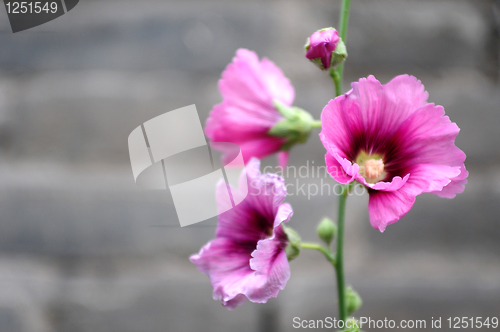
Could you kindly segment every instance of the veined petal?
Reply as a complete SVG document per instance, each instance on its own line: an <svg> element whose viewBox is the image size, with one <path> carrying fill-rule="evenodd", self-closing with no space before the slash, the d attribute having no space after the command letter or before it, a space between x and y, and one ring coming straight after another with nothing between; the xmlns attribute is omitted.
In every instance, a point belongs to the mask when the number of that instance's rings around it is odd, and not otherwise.
<svg viewBox="0 0 500 332"><path fill-rule="evenodd" d="M273 229L280 228L281 230L281 224L289 221L293 214L293 210L290 204L286 203L282 203L278 208L278 211L277 211L273 226L275 228Z"/></svg>
<svg viewBox="0 0 500 332"><path fill-rule="evenodd" d="M451 179L450 183L441 190L431 192L438 196L446 198L454 198L458 194L462 193L467 183L468 172L463 164L460 167L460 174L457 176Z"/></svg>
<svg viewBox="0 0 500 332"><path fill-rule="evenodd" d="M268 220L274 220L279 207L284 200L287 194L287 192L284 181L282 178L275 174L265 174L259 178L251 180L249 187L249 192L247 199L254 209ZM271 228L273 225L271 222Z"/></svg>
<svg viewBox="0 0 500 332"><path fill-rule="evenodd" d="M277 99L289 106L293 102L294 96L294 91L293 87L280 69L271 61L267 59L259 60L256 53L246 49L238 49L232 63L227 66L226 70L222 73L222 77L219 83L219 87L222 95L225 100L233 101L236 105L240 102L250 102L262 106L272 106L273 99Z"/></svg>
<svg viewBox="0 0 500 332"><path fill-rule="evenodd" d="M402 179L400 176L396 176L392 178L390 182L386 182L380 181L376 183L368 183L365 179L361 174L357 174L355 178L359 182L369 188L374 190L385 191L394 191L398 190L402 187L403 187L410 177L410 174L405 175Z"/></svg>
<svg viewBox="0 0 500 332"><path fill-rule="evenodd" d="M249 265L249 261L251 258L252 247L246 248L233 240L225 238L216 238L202 248L199 254L190 256L190 259L198 268L202 272L209 275L214 290L213 293L214 299L221 300L224 305L231 309L243 302L240 294L245 295L252 287L260 287L266 282L261 277L256 275Z"/></svg>
<svg viewBox="0 0 500 332"><path fill-rule="evenodd" d="M252 258L250 261L250 267L255 270L257 275L262 275L266 276L266 283L265 287L255 288L252 292L248 294L250 300L254 302L266 302L271 297L276 297L279 291L284 288L290 276L290 270L285 250L288 240L281 226L280 224L274 230L273 237L261 240L258 242L256 250L252 254Z"/></svg>
<svg viewBox="0 0 500 332"><path fill-rule="evenodd" d="M431 164L418 164L411 168L410 178L408 182L407 190L411 190L412 194L418 195L424 192L429 192L440 191L450 183L452 178L457 177L460 173L460 167L456 166L439 165Z"/></svg>
<svg viewBox="0 0 500 332"><path fill-rule="evenodd" d="M355 176L348 175L338 161L338 156L335 156L335 157L330 154L326 154L325 157L325 161L327 169L327 171L335 180L341 184L346 184L351 182L354 180Z"/></svg>
<svg viewBox="0 0 500 332"><path fill-rule="evenodd" d="M368 208L370 217L370 223L374 228L384 232L386 227L391 224L396 222L410 211L415 201L415 196L407 192L404 187L397 191L370 191Z"/></svg>
<svg viewBox="0 0 500 332"><path fill-rule="evenodd" d="M261 62L261 67L262 77L271 96L273 100L278 100L287 106L291 106L294 100L295 96L295 92L293 87L289 79L285 77L285 76L281 69L277 66L270 60L264 57Z"/></svg>
<svg viewBox="0 0 500 332"><path fill-rule="evenodd" d="M225 237L234 239L243 242L253 241L256 242L271 235L276 222L276 218L281 217L285 217L282 221L286 222L291 215L291 207L287 204L282 204L287 194L283 178L273 174L261 174L259 169L260 163L259 159L254 158L249 161L245 168L246 176L240 177L240 186L244 185L243 181L247 180L248 193L245 199L239 204L233 208L219 215L219 222L216 233L216 237ZM217 189L218 204L224 204L224 197L226 188L225 183L220 182ZM239 190L232 188L230 189L234 196L239 194ZM225 206L220 206L220 208L225 208ZM285 214L289 211L289 215Z"/></svg>
<svg viewBox="0 0 500 332"><path fill-rule="evenodd" d="M226 164L232 161L234 157L234 149L224 144L217 144L220 142L232 142L238 145L241 150L243 159L245 164L253 157L261 159L279 150L286 140L278 137L263 135L259 136L255 135L249 140L243 140L239 141L232 139L226 138L210 142L210 145L223 153L222 161Z"/></svg>
<svg viewBox="0 0 500 332"><path fill-rule="evenodd" d="M346 102L346 95L342 95L329 102L323 110L321 115L322 129L320 135L321 140L327 150L337 150L341 151L343 156L353 157L355 153L354 149L353 132L360 129L355 118L349 115L345 110L350 109L349 107L343 107Z"/></svg>
<svg viewBox="0 0 500 332"><path fill-rule="evenodd" d="M401 155L400 161L404 164L411 165L416 163L437 164L456 166L460 166L465 160L465 153L455 146L455 139L459 132L458 126L454 123L450 121L449 117L445 116L443 107L432 104L428 104L412 114L400 127L394 137L398 142L398 149L394 152Z"/></svg>
<svg viewBox="0 0 500 332"><path fill-rule="evenodd" d="M356 163L352 163L346 158L344 153L333 144L330 144L325 136L320 132L320 138L324 145L327 150L327 154L325 156L325 161L327 168L327 172L338 182L342 184L346 184L352 182L355 178L359 171L359 167Z"/></svg>

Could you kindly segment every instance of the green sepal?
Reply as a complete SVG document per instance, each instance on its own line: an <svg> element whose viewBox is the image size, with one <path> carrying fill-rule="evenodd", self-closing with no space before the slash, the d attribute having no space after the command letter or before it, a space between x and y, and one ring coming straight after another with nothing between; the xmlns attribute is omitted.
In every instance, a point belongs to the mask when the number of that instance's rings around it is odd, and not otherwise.
<svg viewBox="0 0 500 332"><path fill-rule="evenodd" d="M323 63L321 57L317 57L319 58L308 59L319 68L322 70L326 70L328 68L325 68Z"/></svg>
<svg viewBox="0 0 500 332"><path fill-rule="evenodd" d="M301 240L299 234L294 230L288 227L286 227L282 225L284 231L288 238L289 243L285 249L287 256L288 261L290 261L297 257L300 253L301 247Z"/></svg>
<svg viewBox="0 0 500 332"><path fill-rule="evenodd" d="M293 145L306 142L312 130L315 121L311 114L300 108L292 106L287 106L275 99L274 105L278 111L285 119L279 122L269 130L268 134L272 136L287 138L286 142L282 145L282 150L288 151Z"/></svg>
<svg viewBox="0 0 500 332"><path fill-rule="evenodd" d="M346 47L342 39L340 39L334 51L332 52L330 60L330 68L334 68L344 61L347 57L347 54Z"/></svg>

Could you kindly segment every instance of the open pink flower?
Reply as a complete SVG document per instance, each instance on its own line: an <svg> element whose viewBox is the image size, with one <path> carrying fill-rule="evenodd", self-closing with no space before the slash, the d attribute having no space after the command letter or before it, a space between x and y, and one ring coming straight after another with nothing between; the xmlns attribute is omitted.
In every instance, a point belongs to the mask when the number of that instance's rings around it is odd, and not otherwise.
<svg viewBox="0 0 500 332"><path fill-rule="evenodd" d="M281 225L282 222L288 222L293 213L290 205L283 202L286 196L286 188L282 178L274 174L268 174L262 175L259 170L260 162L253 157L246 167L248 179L248 195L239 205L219 215L219 222L216 232L216 238L203 247L198 254L191 256L190 260L197 265L198 269L209 276L214 290L213 295L216 300L221 300L222 304L228 308L233 309L248 299L253 302L264 303L272 297L276 297L279 291L284 288L290 276L290 271L285 249L288 243L288 239ZM223 201L227 194L226 183L220 183L217 187L219 208ZM232 190L233 195L242 195L238 191ZM241 176L240 181L247 181L247 177Z"/></svg>
<svg viewBox="0 0 500 332"><path fill-rule="evenodd" d="M265 58L259 61L257 54L245 49L238 49L231 64L226 67L219 82L219 88L223 98L222 103L214 106L206 123L205 133L213 143L214 148L218 148L216 142L231 142L240 146L245 163L252 157L262 158L280 151L287 139L280 137L268 135L270 129L285 118L275 109L273 101L276 100L287 106L291 106L295 95L294 89L290 82L273 62ZM282 166L286 165L288 152L281 152L279 159Z"/></svg>
<svg viewBox="0 0 500 332"><path fill-rule="evenodd" d="M339 33L335 29L331 28L326 28L315 32L310 36L307 42L306 47L306 58L314 62L319 65L321 69L327 69L330 67L331 63L332 52L336 50L338 42L340 41Z"/></svg>
<svg viewBox="0 0 500 332"><path fill-rule="evenodd" d="M445 115L444 108L427 102L428 94L419 80L412 76L402 75L396 77L384 86L372 76L362 79L352 84L352 88L349 92L330 101L321 114L322 130L320 137L327 151L326 158L327 169L335 180L343 184L356 180L368 188L369 196L369 207L370 221L373 227L383 232L387 225L394 223L404 216L413 206L416 196L424 192L430 192L442 197L452 198L463 191L468 174L464 165L466 154L455 146L455 139L459 131L458 126Z"/></svg>

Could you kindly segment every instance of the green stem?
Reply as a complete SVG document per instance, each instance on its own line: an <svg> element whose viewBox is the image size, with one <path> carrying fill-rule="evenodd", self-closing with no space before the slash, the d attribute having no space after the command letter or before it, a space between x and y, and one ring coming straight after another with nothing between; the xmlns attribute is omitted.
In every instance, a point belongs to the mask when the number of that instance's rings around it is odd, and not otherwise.
<svg viewBox="0 0 500 332"><path fill-rule="evenodd" d="M346 201L348 194L350 190L351 184L343 185L343 190L341 195L339 196L338 217L337 243L336 262L335 268L336 272L337 280L338 297L339 313L339 320L345 321L347 318L346 302L345 293L345 282L343 266L343 249L344 231L345 211Z"/></svg>
<svg viewBox="0 0 500 332"><path fill-rule="evenodd" d="M335 269L335 259L334 255L329 249L325 248L319 244L315 243L301 243L301 248L306 249L310 249L317 250L324 254L324 255L327 259L334 267Z"/></svg>
<svg viewBox="0 0 500 332"><path fill-rule="evenodd" d="M345 216L345 210L347 197L353 183L342 186L344 187L342 193L339 197L338 216L337 243L337 249L335 257L330 249L326 249L320 245L312 243L301 243L302 248L313 249L317 250L323 253L332 264L336 271L338 295L339 315L339 319L345 322L347 318L346 297L345 276L344 278L343 255L344 230ZM343 0L340 14L339 35L346 45L347 30L349 19L350 4L352 0ZM342 63L336 68L331 68L329 72L335 86L335 95L339 97L342 93L342 89L344 72L344 63Z"/></svg>
<svg viewBox="0 0 500 332"><path fill-rule="evenodd" d="M342 80L336 68L332 68L331 70L330 68L330 75L334 82L335 88L335 95L338 96L342 94Z"/></svg>
<svg viewBox="0 0 500 332"><path fill-rule="evenodd" d="M311 125L312 128L318 128L322 126L322 124L320 120L316 120L312 122Z"/></svg>
<svg viewBox="0 0 500 332"><path fill-rule="evenodd" d="M347 31L349 16L350 6L351 0L343 0L342 5L340 16L340 26L339 35L342 40L346 43Z"/></svg>
<svg viewBox="0 0 500 332"><path fill-rule="evenodd" d="M346 40L347 38L347 29L349 20L349 16L350 6L351 0L343 0L341 9L340 18L340 26L339 35L346 46L347 44ZM341 91L341 86L343 82L344 67L344 63L341 63L337 68L336 70L338 74L339 78L340 85L340 89ZM338 96L342 93L338 93L338 89L336 89L336 95Z"/></svg>

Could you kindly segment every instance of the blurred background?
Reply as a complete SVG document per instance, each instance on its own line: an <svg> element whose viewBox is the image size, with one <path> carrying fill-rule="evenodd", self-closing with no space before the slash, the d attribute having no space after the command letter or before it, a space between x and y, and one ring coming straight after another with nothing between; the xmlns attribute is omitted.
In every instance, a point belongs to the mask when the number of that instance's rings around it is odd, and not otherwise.
<svg viewBox="0 0 500 332"><path fill-rule="evenodd" d="M275 62L296 87L295 104L317 117L334 92L329 77L304 58L303 46L307 37L317 29L336 25L341 1L236 1L232 0L142 1L82 0L71 12L42 26L12 34L5 11L0 9L0 332L119 332L188 331L247 332L294 331L292 318L319 319L337 315L334 271L318 252L305 252L291 264L292 275L284 291L266 304L247 303L231 312L212 299L211 283L187 258L214 236L216 219L180 229L169 192L143 190L134 185L126 142L130 132L143 122L171 110L195 103L204 123L212 106L221 101L216 81L239 47L251 49ZM383 84L398 74L408 73L421 79L430 95L429 101L444 106L449 117L462 128L456 144L466 152L469 182L464 193L449 201L430 194L421 195L408 215L381 234L369 225L366 194L348 199L346 246L346 279L365 299L357 315L378 319L426 319L429 332L431 318L442 317L444 331L449 317L500 317L500 85L500 1L467 0L353 0L348 34L345 91L351 82L373 73ZM316 240L314 228L323 215L336 216L337 200L332 194L312 197L295 192L287 199L296 211L290 223L308 241ZM296 166L324 164L324 150L315 131L308 143L292 149L290 164ZM307 179L286 178L289 183L307 184L333 180L314 177ZM263 164L276 165L273 156Z"/></svg>

